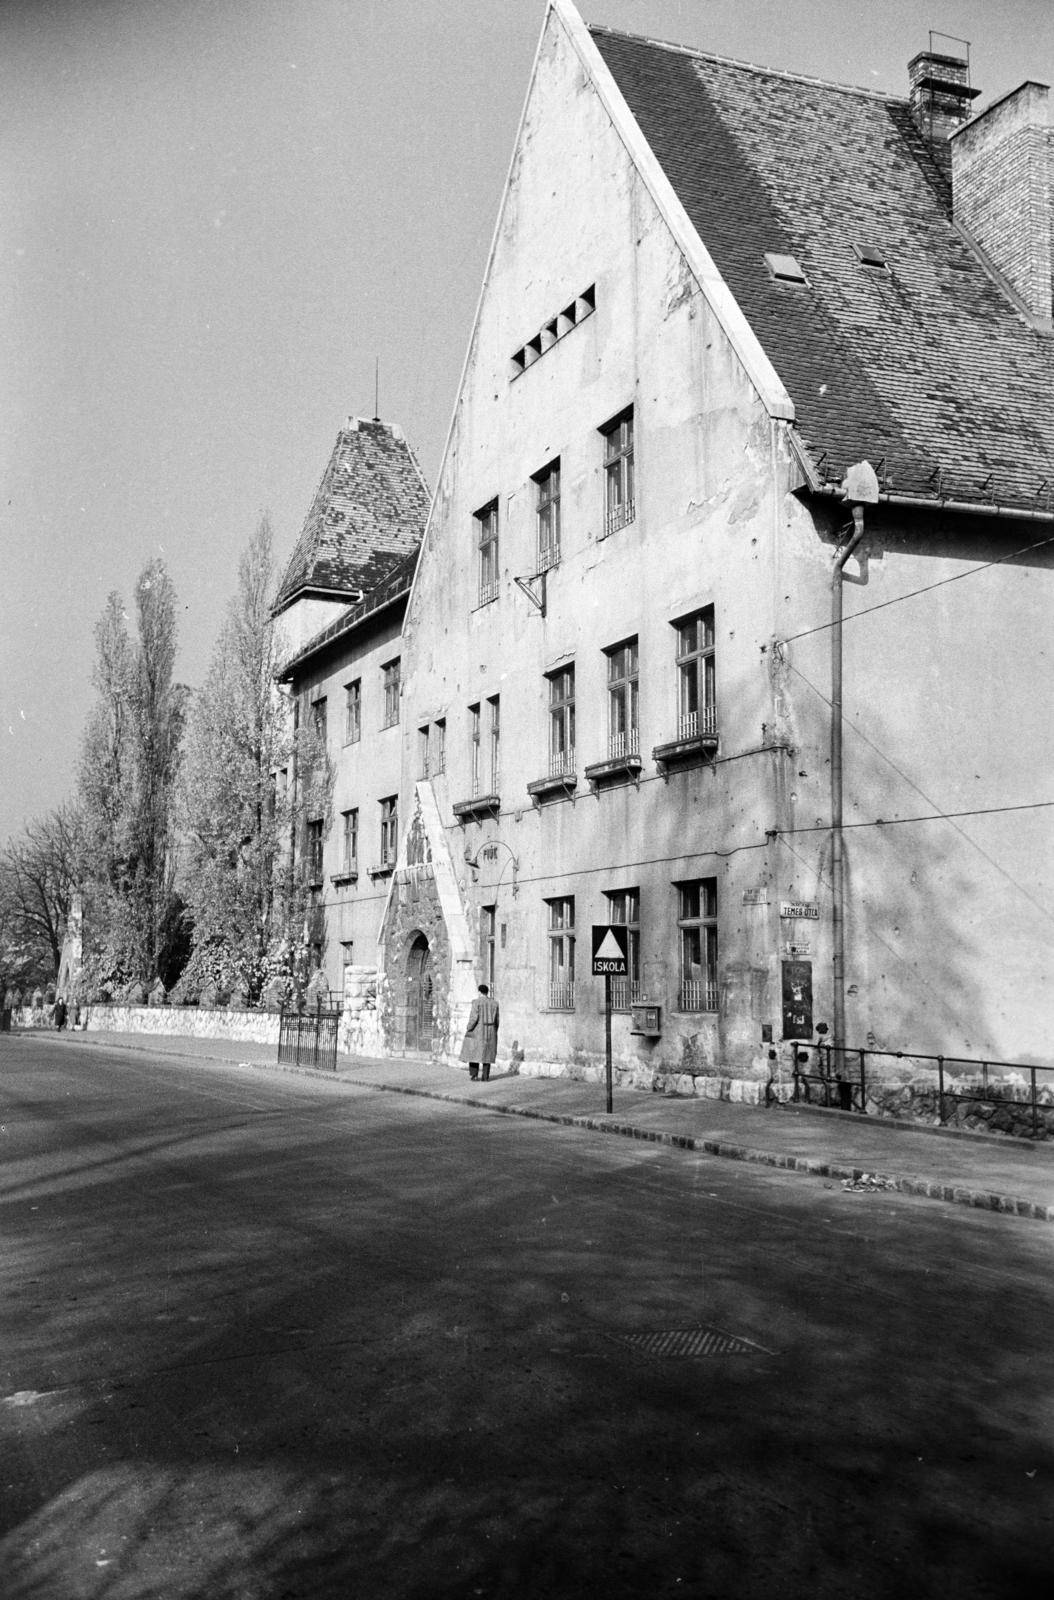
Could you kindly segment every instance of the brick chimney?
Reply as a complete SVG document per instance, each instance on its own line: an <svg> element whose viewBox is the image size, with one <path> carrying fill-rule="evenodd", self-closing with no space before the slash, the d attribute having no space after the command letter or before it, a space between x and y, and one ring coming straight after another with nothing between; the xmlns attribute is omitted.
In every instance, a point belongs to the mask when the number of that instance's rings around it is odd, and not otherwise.
<svg viewBox="0 0 1054 1600"><path fill-rule="evenodd" d="M931 36L931 48L916 55L909 63L910 103L915 122L933 143L939 145L968 119L971 101L981 92L970 85L969 57L938 52L933 49Z"/></svg>
<svg viewBox="0 0 1054 1600"><path fill-rule="evenodd" d="M1031 315L1049 324L1052 312L1052 234L1051 169L1054 148L1048 123L1048 86L1029 80L951 133L953 214L1021 298Z"/></svg>

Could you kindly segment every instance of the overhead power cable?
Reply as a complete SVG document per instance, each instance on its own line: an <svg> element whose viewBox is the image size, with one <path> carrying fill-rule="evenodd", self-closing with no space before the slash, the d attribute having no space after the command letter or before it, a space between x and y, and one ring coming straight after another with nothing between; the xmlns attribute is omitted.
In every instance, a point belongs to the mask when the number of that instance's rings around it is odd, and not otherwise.
<svg viewBox="0 0 1054 1600"><path fill-rule="evenodd" d="M970 569L881 602L847 614L841 620L844 625L874 612L903 602L947 585L961 581L993 567L1054 543L1054 535ZM814 627L784 638L778 642L785 645L827 630L836 625L832 619Z"/></svg>

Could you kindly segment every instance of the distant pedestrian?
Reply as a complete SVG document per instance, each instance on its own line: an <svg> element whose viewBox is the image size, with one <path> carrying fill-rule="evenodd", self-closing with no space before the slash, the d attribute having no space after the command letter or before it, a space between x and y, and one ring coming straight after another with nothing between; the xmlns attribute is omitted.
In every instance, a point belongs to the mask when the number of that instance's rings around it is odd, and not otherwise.
<svg viewBox="0 0 1054 1600"><path fill-rule="evenodd" d="M60 1031L65 1029L67 1017L67 1003L63 997L59 996L55 1002L53 1015L56 1029Z"/></svg>
<svg viewBox="0 0 1054 1600"><path fill-rule="evenodd" d="M477 1081L482 1066L482 1081L489 1081L491 1064L496 1060L499 1022L499 1006L489 995L489 987L485 984L480 984L477 998L473 1000L460 1055L461 1060L468 1063L470 1080Z"/></svg>

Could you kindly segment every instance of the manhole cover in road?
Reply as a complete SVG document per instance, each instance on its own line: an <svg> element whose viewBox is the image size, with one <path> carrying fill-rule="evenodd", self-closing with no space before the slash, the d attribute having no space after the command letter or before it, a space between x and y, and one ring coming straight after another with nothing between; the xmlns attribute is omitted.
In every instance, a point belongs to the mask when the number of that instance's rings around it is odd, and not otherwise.
<svg viewBox="0 0 1054 1600"><path fill-rule="evenodd" d="M662 1357L702 1357L747 1354L773 1355L773 1352L749 1340L707 1326L697 1326L689 1328L656 1330L637 1333L607 1334L615 1342L646 1355Z"/></svg>

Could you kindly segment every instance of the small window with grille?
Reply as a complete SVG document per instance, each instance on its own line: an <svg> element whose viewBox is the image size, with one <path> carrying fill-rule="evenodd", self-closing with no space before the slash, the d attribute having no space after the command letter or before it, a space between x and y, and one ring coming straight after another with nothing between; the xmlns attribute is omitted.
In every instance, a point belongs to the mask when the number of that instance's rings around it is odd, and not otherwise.
<svg viewBox="0 0 1054 1600"><path fill-rule="evenodd" d="M680 947L680 975L678 1009L684 1012L712 1012L718 1010L717 963L717 879L711 878L682 882L674 886L678 896L678 927Z"/></svg>
<svg viewBox="0 0 1054 1600"><path fill-rule="evenodd" d="M627 933L628 961L628 974L624 977L616 977L611 980L612 1010L628 1011L631 1005L641 999L640 962L640 892L638 888L606 892L609 922L625 928Z"/></svg>
<svg viewBox="0 0 1054 1600"><path fill-rule="evenodd" d="M604 440L604 467L605 489L604 534L608 535L633 522L635 517L634 452L634 408L629 407L601 428L600 432Z"/></svg>
<svg viewBox="0 0 1054 1600"><path fill-rule="evenodd" d="M608 711L608 758L614 760L638 754L639 748L638 715L638 642L635 638L607 651Z"/></svg>
<svg viewBox="0 0 1054 1600"><path fill-rule="evenodd" d="M548 900L549 988L549 1008L555 1010L573 1010L575 998L575 906L574 896Z"/></svg>
<svg viewBox="0 0 1054 1600"><path fill-rule="evenodd" d="M540 573L558 564L560 557L560 462L558 458L533 477L536 486L537 568Z"/></svg>
<svg viewBox="0 0 1054 1600"><path fill-rule="evenodd" d="M687 739L716 733L715 662L714 607L707 607L675 624L677 634L678 708L678 738Z"/></svg>

